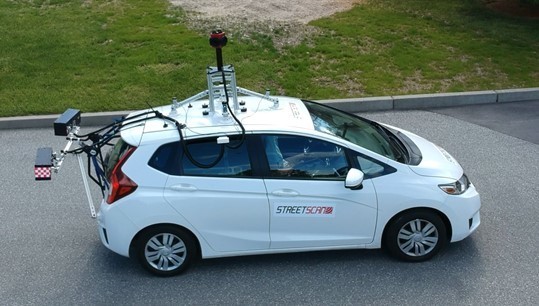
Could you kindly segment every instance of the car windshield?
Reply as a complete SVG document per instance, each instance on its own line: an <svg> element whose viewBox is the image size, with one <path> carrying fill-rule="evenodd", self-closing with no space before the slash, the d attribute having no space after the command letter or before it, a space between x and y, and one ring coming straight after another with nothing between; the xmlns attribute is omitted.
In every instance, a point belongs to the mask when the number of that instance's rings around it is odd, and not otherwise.
<svg viewBox="0 0 539 306"><path fill-rule="evenodd" d="M376 153L396 161L406 163L408 154L405 148L399 140L388 130L384 127L376 123L314 102L304 101L304 102L310 113L314 126L316 130L336 136Z"/></svg>

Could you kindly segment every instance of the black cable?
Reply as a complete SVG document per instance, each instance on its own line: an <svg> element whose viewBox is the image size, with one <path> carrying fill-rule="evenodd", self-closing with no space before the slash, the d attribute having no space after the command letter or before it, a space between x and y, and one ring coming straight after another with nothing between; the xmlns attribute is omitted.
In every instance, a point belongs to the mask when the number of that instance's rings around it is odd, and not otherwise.
<svg viewBox="0 0 539 306"><path fill-rule="evenodd" d="M104 127L84 135L80 135L74 134L83 142L88 140L92 140L92 144L77 148L73 150L65 151L65 153L79 154L84 152L84 149L89 146L99 148L99 149L103 146L108 144L112 139L120 137L116 135L120 130L122 128L135 124L156 118L162 119L164 116L160 112L156 111L151 111L143 113L128 118L124 118L121 120L108 125ZM147 117L134 120L132 119L136 118L149 115L152 114L155 116L149 118ZM105 130L108 130L102 135L98 134ZM171 118L167 119L175 123L175 120ZM125 121L130 121L126 123Z"/></svg>
<svg viewBox="0 0 539 306"><path fill-rule="evenodd" d="M200 168L205 168L203 169L211 168L218 164L224 156L224 146L222 146L219 154L213 162L208 164L204 164L199 162L193 157L188 148L186 140L185 140L181 130L185 127L185 124L182 124L175 119L164 115L156 110L156 117L165 120L167 120L173 123L179 133L180 143L184 152L191 163Z"/></svg>
<svg viewBox="0 0 539 306"><path fill-rule="evenodd" d="M238 145L221 145L220 152L214 161L208 164L201 163L194 158L189 150L181 130L186 126L174 119L164 115L158 111L153 110L138 114L112 123L104 127L84 135L73 134L83 142L89 140L93 141L91 145L85 145L73 150L65 151L65 153L74 154L88 153L90 149L95 149L101 156L101 148L109 143L113 139L119 137L117 134L120 130L134 124L157 118L172 122L175 126L179 134L180 141L183 151L191 163L197 167L206 169L214 167L221 161L224 156L225 151L225 147L231 149L238 149L244 144L245 140L246 131L242 123L236 116L230 105L228 92L226 84L226 76L223 68L221 69L224 91L225 91L226 107L236 123L240 126L241 132L241 137ZM99 133L107 130L102 136ZM149 118L148 115L154 115Z"/></svg>
<svg viewBox="0 0 539 306"><path fill-rule="evenodd" d="M122 128L129 127L130 125L157 118L173 123L178 132L183 151L191 163L200 168L211 168L218 164L223 158L225 151L225 147L221 144L219 154L213 162L208 164L204 164L197 161L192 155L189 150L185 139L181 130L185 127L185 125L170 117L164 115L157 111L153 110L152 112L147 112L128 118L124 118L120 121L115 122L85 135L74 136L92 141L92 144L88 145L83 142L81 147L73 150L63 151L67 154L75 154L87 153L87 163L88 175L92 181L99 186L103 195L106 187L107 182L102 169L98 169L98 163L102 165L104 164L101 148L109 143L112 139L120 137L118 133ZM91 166L93 164L96 177L92 176ZM145 118L134 120L132 119L145 116ZM148 114L154 115L148 119ZM102 135L99 133L107 130ZM124 124L126 120L130 121Z"/></svg>
<svg viewBox="0 0 539 306"><path fill-rule="evenodd" d="M198 161L193 157L188 148L186 140L184 138L181 130L186 126L175 119L164 115L158 111L153 111L155 117L150 118L140 119L141 121L150 119L157 118L165 120L172 122L175 126L179 134L180 139L180 143L184 152L191 163L200 168L205 168L203 169L211 168L218 164L222 159L224 155L224 146L221 146L220 152L216 159L212 163L204 164Z"/></svg>
<svg viewBox="0 0 539 306"><path fill-rule="evenodd" d="M94 131L87 134L82 135L74 134L76 137L81 138L89 137L92 135L96 134L109 128L113 128L118 125L124 122L125 121L130 120L153 113L155 115L156 111L148 111L143 113L132 116L128 118L123 118L119 121L116 121L104 127ZM145 119L140 119L136 121L138 123L152 118L143 118Z"/></svg>
<svg viewBox="0 0 539 306"><path fill-rule="evenodd" d="M224 156L224 151L225 147L222 145L220 146L220 150L219 154L215 160L212 163L206 164L201 163L196 160L191 154L189 150L186 142L181 131L181 129L176 123L175 125L177 128L180 138L180 144L182 147L182 149L185 154L191 163L200 168L206 169L211 168L215 166L221 161Z"/></svg>
<svg viewBox="0 0 539 306"><path fill-rule="evenodd" d="M230 149L236 149L240 148L243 144L245 140L245 137L246 131L243 125L240 120L236 117L233 111L230 106L229 101L228 91L226 85L226 79L224 69L221 70L222 76L223 86L224 88L226 100L227 110L228 108L229 112L233 118L240 127L242 131L240 141L238 144L234 146L230 145L225 145Z"/></svg>

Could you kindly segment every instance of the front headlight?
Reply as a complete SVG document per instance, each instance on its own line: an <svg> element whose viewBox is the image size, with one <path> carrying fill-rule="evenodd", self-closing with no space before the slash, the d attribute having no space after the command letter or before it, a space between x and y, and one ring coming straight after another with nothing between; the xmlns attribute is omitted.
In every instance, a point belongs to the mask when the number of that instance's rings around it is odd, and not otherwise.
<svg viewBox="0 0 539 306"><path fill-rule="evenodd" d="M470 184L469 180L465 174L463 174L461 178L457 181L453 183L449 184L440 184L439 186L442 190L448 194L453 195L459 195L465 192L468 188Z"/></svg>

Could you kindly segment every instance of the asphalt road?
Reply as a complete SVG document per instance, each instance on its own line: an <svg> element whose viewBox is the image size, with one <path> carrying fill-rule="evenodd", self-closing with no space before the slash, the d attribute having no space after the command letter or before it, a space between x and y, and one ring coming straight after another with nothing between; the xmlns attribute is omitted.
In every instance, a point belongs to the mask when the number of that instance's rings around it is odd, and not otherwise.
<svg viewBox="0 0 539 306"><path fill-rule="evenodd" d="M482 224L476 233L462 242L453 244L430 262L414 264L398 262L377 250L337 251L202 260L183 275L172 278L157 278L146 273L134 261L114 254L100 244L94 220L90 218L75 158L67 159L60 173L49 182L34 182L32 170L37 146L52 146L58 151L64 146L63 139L53 136L52 129L0 131L1 154L0 159L0 305L99 305L122 304L174 305L191 304L204 305L227 304L382 304L445 305L458 304L499 305L539 305L538 225L539 209L539 145L446 115L425 111L402 111L365 114L370 118L410 130L444 147L458 159L482 196Z"/></svg>
<svg viewBox="0 0 539 306"><path fill-rule="evenodd" d="M487 127L490 129L528 141L539 144L539 101L500 103L485 105L470 105L458 107L435 109L433 111Z"/></svg>

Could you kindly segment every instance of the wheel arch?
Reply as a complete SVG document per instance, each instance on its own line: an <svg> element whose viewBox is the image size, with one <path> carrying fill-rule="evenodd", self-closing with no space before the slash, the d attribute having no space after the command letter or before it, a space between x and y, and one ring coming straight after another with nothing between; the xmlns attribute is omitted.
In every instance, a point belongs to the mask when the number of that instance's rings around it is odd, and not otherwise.
<svg viewBox="0 0 539 306"><path fill-rule="evenodd" d="M135 258L135 254L136 246L142 233L150 229L157 227L164 226L168 226L175 227L189 234L195 243L196 249L196 258L201 258L201 247L200 242L198 238L192 231L185 227L177 224L171 223L156 223L158 224L153 224L146 227L138 231L131 241L129 248L129 258Z"/></svg>
<svg viewBox="0 0 539 306"><path fill-rule="evenodd" d="M441 211L431 207L414 207L401 211L388 220L385 225L382 233L381 242L382 247L386 245L387 230L392 223L401 216L405 214L413 211L418 212L416 211L430 212L434 213L439 216L443 223L446 228L446 232L447 240L451 242L452 233L452 229L451 224L448 217Z"/></svg>

